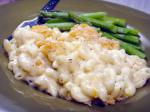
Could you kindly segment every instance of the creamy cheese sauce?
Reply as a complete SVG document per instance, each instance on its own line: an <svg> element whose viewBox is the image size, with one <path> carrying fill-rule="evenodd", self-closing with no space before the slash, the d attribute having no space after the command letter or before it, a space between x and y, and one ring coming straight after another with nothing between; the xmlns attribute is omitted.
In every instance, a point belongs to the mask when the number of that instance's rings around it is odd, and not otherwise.
<svg viewBox="0 0 150 112"><path fill-rule="evenodd" d="M150 76L150 68L146 67L146 62L144 59L140 59L138 56L130 55L126 54L124 50L119 48L119 42L102 37L94 28L85 24L80 24L73 27L70 32L62 32L55 28L52 29L45 26L41 25L34 26L30 28L29 26L22 28L18 28L14 31L12 40L4 39L4 47L7 52L9 57L9 61L8 68L13 71L15 78L19 80L32 80L32 83L37 86L42 90L45 90L53 96L60 96L68 100L75 100L82 103L90 105L93 99L98 98L106 104L113 104L117 101L121 100L134 95L136 91L136 88L142 87Z"/></svg>

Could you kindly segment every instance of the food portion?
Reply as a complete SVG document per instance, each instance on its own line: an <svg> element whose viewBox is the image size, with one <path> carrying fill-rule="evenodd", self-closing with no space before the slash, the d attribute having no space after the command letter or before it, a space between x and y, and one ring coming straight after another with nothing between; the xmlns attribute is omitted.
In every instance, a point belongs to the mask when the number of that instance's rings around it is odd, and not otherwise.
<svg viewBox="0 0 150 112"><path fill-rule="evenodd" d="M14 75L16 79L28 81L30 85L36 85L40 90L44 90L53 96L58 96L68 100L74 100L86 104L91 105L91 102L95 99L99 99L105 104L115 104L116 101L119 101L134 95L137 88L141 88L146 82L149 77L150 79L150 68L147 67L145 60L141 58L137 55L130 55L126 53L127 50L132 52L131 48L138 52L143 53L136 48L129 46L135 46L119 39L115 38L110 34L97 31L97 28L89 25L87 23L77 24L70 22L62 23L58 25L55 21L60 21L67 20L63 18L61 19L55 19L52 24L36 25L31 27L29 26L18 28L14 31L12 40L4 39L4 47L9 57L9 61L8 68L13 71ZM51 25L54 25L54 28L50 28ZM64 32L60 30L70 30ZM61 29L55 28L57 27Z"/></svg>

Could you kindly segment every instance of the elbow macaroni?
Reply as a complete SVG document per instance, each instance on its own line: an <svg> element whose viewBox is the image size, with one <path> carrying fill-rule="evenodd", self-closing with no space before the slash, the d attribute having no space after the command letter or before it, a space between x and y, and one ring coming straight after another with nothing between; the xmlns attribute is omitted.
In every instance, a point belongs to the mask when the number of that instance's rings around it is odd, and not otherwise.
<svg viewBox="0 0 150 112"><path fill-rule="evenodd" d="M13 71L16 79L22 80L26 80L31 78L34 85L37 85L40 89L45 90L53 96L60 96L69 100L73 99L80 102L90 105L91 101L96 98L98 98L106 104L113 104L117 101L134 95L136 91L136 88L140 88L145 84L147 79L150 78L150 69L146 65L146 61L136 56L129 55L125 53L124 49L119 49L119 43L115 41L99 37L99 35L94 28L87 25L80 24L73 27L71 31L62 33L57 28L51 29L44 26L35 26L31 28L29 26L22 28L18 28L14 31L12 40L5 39L3 44L5 49L9 56L9 61L8 68Z"/></svg>

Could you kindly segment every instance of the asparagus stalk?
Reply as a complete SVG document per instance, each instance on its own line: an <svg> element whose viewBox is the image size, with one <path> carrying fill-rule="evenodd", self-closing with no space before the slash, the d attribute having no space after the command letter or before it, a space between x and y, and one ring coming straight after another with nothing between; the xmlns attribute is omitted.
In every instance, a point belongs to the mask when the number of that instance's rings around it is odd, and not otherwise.
<svg viewBox="0 0 150 112"><path fill-rule="evenodd" d="M135 29L131 28L125 28L113 25L113 24L106 22L105 22L91 18L86 18L84 19L92 23L92 25L103 28L105 30L107 30L113 33L118 33L130 35L138 36L139 31Z"/></svg>
<svg viewBox="0 0 150 112"><path fill-rule="evenodd" d="M111 32L111 35L121 40L135 44L140 44L140 40L139 37L130 35L118 34L112 34Z"/></svg>
<svg viewBox="0 0 150 112"><path fill-rule="evenodd" d="M94 12L90 13L84 13L79 15L82 16L92 18L101 18L107 15L105 12Z"/></svg>
<svg viewBox="0 0 150 112"><path fill-rule="evenodd" d="M45 22L48 23L58 23L62 22L66 22L68 21L62 18L51 18L47 21Z"/></svg>
<svg viewBox="0 0 150 112"><path fill-rule="evenodd" d="M41 11L40 14L41 15L45 17L51 17L64 18L69 18L68 13L68 12L59 11L61 12L56 11L50 12ZM82 16L94 18L100 18L107 15L106 14L105 12L94 12L92 13L84 13L80 15Z"/></svg>
<svg viewBox="0 0 150 112"><path fill-rule="evenodd" d="M145 57L146 59L146 55L142 52L136 49L131 46L130 46L127 44L123 42L123 43L120 44L120 47L124 49L125 49L125 50L128 54L135 55L139 56L139 57L144 59Z"/></svg>
<svg viewBox="0 0 150 112"><path fill-rule="evenodd" d="M126 44L128 44L132 47L138 50L142 51L142 48L139 46L128 43ZM126 43L125 41L124 43ZM123 41L122 40L122 42L123 42Z"/></svg>
<svg viewBox="0 0 150 112"><path fill-rule="evenodd" d="M59 30L67 31L65 30L70 30L75 24L71 22L64 22L62 23L46 23L47 26L51 28L56 28L54 27L61 29Z"/></svg>
<svg viewBox="0 0 150 112"><path fill-rule="evenodd" d="M109 34L105 32L104 33L103 31L102 36L106 36L105 37L110 39L117 40L120 42L120 47L124 49L125 49L126 52L131 55L136 55L140 57L141 58L146 58L146 55L145 54L134 47L133 46L133 45L127 43L119 40Z"/></svg>
<svg viewBox="0 0 150 112"><path fill-rule="evenodd" d="M50 12L40 11L40 15L44 17L57 18L66 18L64 19L69 18L69 16L67 12L61 12L63 11L59 12L55 11L56 12Z"/></svg>
<svg viewBox="0 0 150 112"><path fill-rule="evenodd" d="M114 25L121 26L121 27L125 27L126 25L126 21L124 19L111 17L105 16L101 19L108 21L113 21L114 23Z"/></svg>
<svg viewBox="0 0 150 112"><path fill-rule="evenodd" d="M131 28L133 29L129 28L117 27L117 33L126 34L138 36L139 31L138 30Z"/></svg>
<svg viewBox="0 0 150 112"><path fill-rule="evenodd" d="M88 20L87 22L85 18L82 18L82 16L78 16L77 14L73 12L70 12L68 13L70 18L77 23L87 23L91 25L92 24L88 22Z"/></svg>
<svg viewBox="0 0 150 112"><path fill-rule="evenodd" d="M109 31L115 33L117 32L117 30L116 26L112 25L112 23L110 23L98 20L90 18L86 18L86 21L90 22L93 26L100 27L101 28Z"/></svg>
<svg viewBox="0 0 150 112"><path fill-rule="evenodd" d="M117 38L116 38L110 34L105 32L102 32L102 36L106 37L110 39L120 41L118 42L123 42L122 40L121 40ZM140 46L131 44L129 43L124 42L127 44L138 50L142 50Z"/></svg>

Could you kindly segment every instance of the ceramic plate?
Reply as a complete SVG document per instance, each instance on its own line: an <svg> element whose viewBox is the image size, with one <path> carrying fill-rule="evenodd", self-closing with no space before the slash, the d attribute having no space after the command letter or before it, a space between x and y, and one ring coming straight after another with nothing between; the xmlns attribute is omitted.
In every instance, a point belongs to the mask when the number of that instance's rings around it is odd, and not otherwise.
<svg viewBox="0 0 150 112"><path fill-rule="evenodd" d="M34 24L36 21L36 17L39 11L47 1L45 0L18 0L17 2L7 5L1 6L0 9L0 67L0 112L61 112L118 112L149 112L150 96L150 81L147 82L146 86L138 90L135 96L123 101L116 103L115 105L102 107L103 106L94 106L90 107L86 105L78 103L72 102L57 98L52 97L33 89L21 81L15 80L12 73L7 68L8 59L2 47L2 43L3 39L8 37L19 24L22 23L20 26L30 24ZM148 58L148 63L150 66L150 30L149 32L150 26L150 15L141 12L130 8L119 5L114 4L98 0L62 0L58 2L54 10L67 10L71 11L84 12L103 11L108 13L108 15L124 18L127 20L128 24L137 29L141 31L143 47L145 51ZM29 19L31 21L25 21Z"/></svg>

